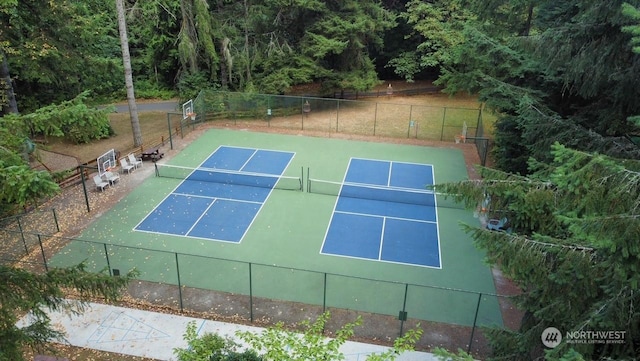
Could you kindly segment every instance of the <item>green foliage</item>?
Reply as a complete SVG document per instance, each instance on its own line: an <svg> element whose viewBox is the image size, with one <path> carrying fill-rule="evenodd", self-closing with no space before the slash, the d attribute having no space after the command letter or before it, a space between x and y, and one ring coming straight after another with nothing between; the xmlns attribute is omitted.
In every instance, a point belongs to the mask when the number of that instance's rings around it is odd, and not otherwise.
<svg viewBox="0 0 640 361"><path fill-rule="evenodd" d="M280 361L291 360L304 360L315 359L336 360L340 359L339 347L350 337L354 334L354 328L361 323L360 319L343 326L332 339L327 339L323 334L324 327L331 315L327 312L317 318L313 323L305 321L300 324L305 330L302 335L286 329L283 323L279 323L259 334L248 331L241 331L236 334L253 349L257 351L266 361L276 360Z"/></svg>
<svg viewBox="0 0 640 361"><path fill-rule="evenodd" d="M96 109L87 106L84 101L88 98L89 92L83 92L74 99L57 104L46 106L37 110L33 113L24 116L26 122L31 131L36 134L43 134L47 136L65 137L78 144L109 137L114 134L107 115L113 108Z"/></svg>
<svg viewBox="0 0 640 361"><path fill-rule="evenodd" d="M330 312L326 312L317 318L314 322L304 321L299 325L303 330L300 334L286 329L283 323L279 323L275 326L267 329L258 334L248 331L240 331L236 334L266 361L275 360L281 361L290 360L342 360L344 356L339 349L348 339L354 335L354 328L362 323L360 316L353 322L344 325L330 338L326 338L323 333L330 316ZM394 347L383 353L369 355L366 359L374 361L393 360L403 352L413 350L415 344L421 336L423 331L419 326L415 329L410 330L401 337L394 341Z"/></svg>
<svg viewBox="0 0 640 361"><path fill-rule="evenodd" d="M433 353L439 359L443 361L472 361L475 359L471 355L464 351L460 349L458 349L457 353L451 352L442 348L438 347L435 348Z"/></svg>
<svg viewBox="0 0 640 361"><path fill-rule="evenodd" d="M115 25L113 3L93 1L84 2L35 0L37 1L19 2L6 13L0 12L0 21L4 24L0 36L3 40L2 47L7 56L8 64L20 110L29 112L48 104L69 99L85 89L90 89L101 94L112 92L123 86L121 60L117 56L120 51L117 38L113 36Z"/></svg>
<svg viewBox="0 0 640 361"><path fill-rule="evenodd" d="M153 82L149 80L140 80L135 82L135 93L136 99L159 99L168 100L172 98L177 97L175 91L160 87L159 84Z"/></svg>
<svg viewBox="0 0 640 361"><path fill-rule="evenodd" d="M463 28L465 23L473 16L459 1L440 1L428 2L413 0L406 3L406 11L401 15L413 31L409 34L405 35L405 39L419 39L420 43L412 49L401 53L396 57L390 60L387 66L393 68L396 74L411 82L415 75L426 69L433 69L451 62L454 54L450 51L464 42Z"/></svg>
<svg viewBox="0 0 640 361"><path fill-rule="evenodd" d="M564 332L581 330L626 331L625 343L603 345L562 343L552 350L546 350L548 359L577 359L583 355L587 360L603 357L626 358L636 354L632 346L640 340L640 315L635 312L627 312L640 302L638 291L640 284L640 247L637 241L640 237L640 163L636 160L624 160L573 150L555 143L552 147L552 163L530 161L531 174L525 177L488 169L482 170L484 179L436 186L437 191L454 194L471 208L484 207L486 218L507 218L512 232L497 232L468 225L463 228L471 234L477 246L487 252L487 260L502 271L519 286L523 293L514 300L526 314L518 331L494 330L489 333L495 357L518 358L541 356L540 336L545 327L553 326Z"/></svg>
<svg viewBox="0 0 640 361"><path fill-rule="evenodd" d="M48 341L54 340L63 341L64 335L52 327L46 310L57 311L65 311L74 314L81 313L89 300L94 297L102 297L107 301L114 301L118 299L120 293L137 273L133 271L122 277L113 277L105 273L91 273L86 271L83 264L74 267L53 269L45 274L35 274L25 270L0 265L0 351L0 361L23 361L22 351L24 346L40 351L45 350ZM31 322L28 326L21 328L16 327L17 317L28 313L31 317ZM76 291L80 298L76 300L67 300L65 290L72 289Z"/></svg>
<svg viewBox="0 0 640 361"><path fill-rule="evenodd" d="M0 161L0 195L0 201L6 205L18 205L23 207L30 203L36 205L41 198L51 196L55 194L59 191L59 187L53 180L50 174L44 171L35 171L30 169L28 165L18 165L2 166L2 161Z"/></svg>
<svg viewBox="0 0 640 361"><path fill-rule="evenodd" d="M448 49L449 56L443 60L442 74L436 83L446 86L446 91L451 94L463 91L479 94L481 101L500 115L495 132L496 165L506 171L523 174L527 171L525 161L529 156L548 163L550 147L555 141L583 151L595 151L617 157L638 158L640 152L624 135L637 133L638 127L632 120L640 111L640 107L635 100L640 94L636 85L639 81L637 69L640 57L631 51L630 36L624 30L631 26L629 18L622 14L621 1L592 1L578 6L573 2L558 3L553 1L525 2L514 0L480 1L468 0L466 9L474 13L478 21L471 18L464 25L463 42Z"/></svg>
<svg viewBox="0 0 640 361"><path fill-rule="evenodd" d="M239 345L229 338L225 338L215 334L210 333L206 333L198 337L195 320L188 323L185 333L183 335L184 340L187 341L187 348L176 348L173 350L179 361L217 361L228 360L229 355L234 354L233 358L238 356L235 351Z"/></svg>
<svg viewBox="0 0 640 361"><path fill-rule="evenodd" d="M25 159L27 155L24 148L26 137L25 126L20 116L12 114L0 118L0 205L0 215L8 211L14 206L26 207L29 203L35 205L43 198L56 194L59 190L58 185L54 182L49 173L41 171L35 171L30 168Z"/></svg>
<svg viewBox="0 0 640 361"><path fill-rule="evenodd" d="M637 8L632 5L627 3L622 3L622 14L627 17L633 20L636 24L632 25L623 26L622 30L632 36L631 43L633 46L633 51L636 53L640 53L640 12Z"/></svg>

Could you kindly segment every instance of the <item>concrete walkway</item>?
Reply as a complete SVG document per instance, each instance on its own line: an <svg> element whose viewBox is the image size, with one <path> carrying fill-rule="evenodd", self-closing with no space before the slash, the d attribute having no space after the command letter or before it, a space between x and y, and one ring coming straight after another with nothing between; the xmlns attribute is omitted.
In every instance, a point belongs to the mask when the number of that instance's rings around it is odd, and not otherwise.
<svg viewBox="0 0 640 361"><path fill-rule="evenodd" d="M183 339L183 335L189 322L195 321L199 335L209 332L233 339L242 344L235 334L238 330L257 332L262 332L262 328L206 320L168 314L119 307L95 303L91 303L81 315L75 316L59 312L49 312L53 326L66 333L69 345L161 360L176 360L173 348L186 348L186 343ZM369 354L382 352L388 348L381 346L355 342L346 342L340 349L347 361L364 361ZM431 354L422 352L408 352L400 355L396 360L403 361L434 361L438 359ZM25 316L18 324L18 326L29 324L29 316Z"/></svg>

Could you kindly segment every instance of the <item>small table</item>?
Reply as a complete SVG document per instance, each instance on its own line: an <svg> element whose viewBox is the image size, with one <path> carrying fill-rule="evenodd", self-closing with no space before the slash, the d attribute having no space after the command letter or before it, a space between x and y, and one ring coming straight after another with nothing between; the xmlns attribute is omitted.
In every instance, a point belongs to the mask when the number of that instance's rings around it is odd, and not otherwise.
<svg viewBox="0 0 640 361"><path fill-rule="evenodd" d="M155 148L150 148L146 150L142 151L141 156L142 160L151 160L154 162L164 157L164 153L160 152L159 147L153 147Z"/></svg>

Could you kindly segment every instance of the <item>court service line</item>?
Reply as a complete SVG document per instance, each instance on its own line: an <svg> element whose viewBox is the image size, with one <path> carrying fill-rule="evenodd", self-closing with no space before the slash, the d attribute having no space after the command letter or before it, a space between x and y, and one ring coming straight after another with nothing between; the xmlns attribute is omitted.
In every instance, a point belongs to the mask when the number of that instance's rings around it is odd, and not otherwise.
<svg viewBox="0 0 640 361"><path fill-rule="evenodd" d="M383 217L382 226L380 237L379 247L378 256L378 260L382 260L382 254L384 239L385 230L386 222L386 218L388 217Z"/></svg>
<svg viewBox="0 0 640 361"><path fill-rule="evenodd" d="M386 216L367 213L350 212L342 211L334 211L334 213L338 213L352 215L369 217L378 218L386 218L390 219L406 221L411 221L420 223L424 223L437 224L437 221L419 220L420 219L407 218L390 216Z"/></svg>
<svg viewBox="0 0 640 361"><path fill-rule="evenodd" d="M401 164L421 165L424 165L433 167L433 164L429 163L428 163L409 162L405 161L387 160L381 159L368 158L356 157L351 157L351 159L356 159L361 160L372 161L387 162L391 162Z"/></svg>
<svg viewBox="0 0 640 361"><path fill-rule="evenodd" d="M233 198L217 197L213 197L201 195L196 195L185 193L172 193L173 195L189 197L208 199L219 200L231 201L235 201L245 203L258 204L262 204L265 202L246 200L242 200Z"/></svg>
<svg viewBox="0 0 640 361"><path fill-rule="evenodd" d="M249 148L247 149L251 149L255 150L253 152L243 164L238 171L242 171L242 169L246 167L246 166L252 159L257 153L258 151L258 149L254 148Z"/></svg>
<svg viewBox="0 0 640 361"><path fill-rule="evenodd" d="M214 198L212 202L209 205L195 221L185 234L185 235L189 235L191 232L199 222L206 214L211 207L216 203L217 199Z"/></svg>

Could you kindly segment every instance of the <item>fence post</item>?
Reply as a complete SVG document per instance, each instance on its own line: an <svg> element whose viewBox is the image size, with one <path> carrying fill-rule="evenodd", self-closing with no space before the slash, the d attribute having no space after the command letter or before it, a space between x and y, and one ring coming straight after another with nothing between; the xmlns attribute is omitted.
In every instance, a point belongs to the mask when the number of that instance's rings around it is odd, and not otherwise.
<svg viewBox="0 0 640 361"><path fill-rule="evenodd" d="M179 269L178 254L176 251L175 254L176 267L177 275L178 290L180 306L180 311L183 312L184 310L183 303L183 299L181 285L180 274Z"/></svg>
<svg viewBox="0 0 640 361"><path fill-rule="evenodd" d="M377 115L378 109L378 102L376 102L375 109L374 117L373 134L375 137L376 133Z"/></svg>
<svg viewBox="0 0 640 361"><path fill-rule="evenodd" d="M441 137L440 141L444 140L443 139L444 133L444 129L446 121L446 113L447 107L443 107L443 115L442 124L441 133Z"/></svg>
<svg viewBox="0 0 640 361"><path fill-rule="evenodd" d="M482 296L482 293L478 293L478 300L474 317L473 325L470 339L467 351L467 353L471 353L472 344L476 327L477 319Z"/></svg>
<svg viewBox="0 0 640 361"><path fill-rule="evenodd" d="M336 133L339 133L339 119L340 103L340 99L337 100L336 113Z"/></svg>
<svg viewBox="0 0 640 361"><path fill-rule="evenodd" d="M42 242L40 233L37 235L39 244L41 251L44 264L45 270L47 273L49 271L48 267L45 253Z"/></svg>
<svg viewBox="0 0 640 361"><path fill-rule="evenodd" d="M254 323L253 322L254 320L253 313L253 304L252 285L252 263L249 263L249 292L250 316L250 322Z"/></svg>
<svg viewBox="0 0 640 361"><path fill-rule="evenodd" d="M403 326L406 319L407 314L406 310L406 306L408 291L408 284L405 284L405 290L404 294L403 307L401 312L400 313L399 317L401 322L400 325L400 337L402 337L403 333Z"/></svg>
<svg viewBox="0 0 640 361"><path fill-rule="evenodd" d="M326 311L326 305L327 287L327 274L328 273L324 272L323 292L323 313L327 312Z"/></svg>
<svg viewBox="0 0 640 361"><path fill-rule="evenodd" d="M57 214L55 208L52 208L53 218L54 216L54 222L56 226L56 230L59 232L60 231L59 222L58 224Z"/></svg>
<svg viewBox="0 0 640 361"><path fill-rule="evenodd" d="M171 122L170 116L171 118L171 113L167 113L167 119L168 129L169 135L170 149L173 150L172 133Z"/></svg>
<svg viewBox="0 0 640 361"><path fill-rule="evenodd" d="M18 217L17 220L18 226L23 243L25 251L25 255L29 255L27 254L29 253L25 238L20 219L20 217Z"/></svg>
<svg viewBox="0 0 640 361"><path fill-rule="evenodd" d="M110 264L110 262L108 254L107 245L106 243L103 243L105 254L105 256L110 276L113 276L112 271Z"/></svg>
<svg viewBox="0 0 640 361"><path fill-rule="evenodd" d="M87 210L87 212L91 212L90 205L86 186L85 171L85 167L84 165L80 165L81 178L83 189L84 196Z"/></svg>

